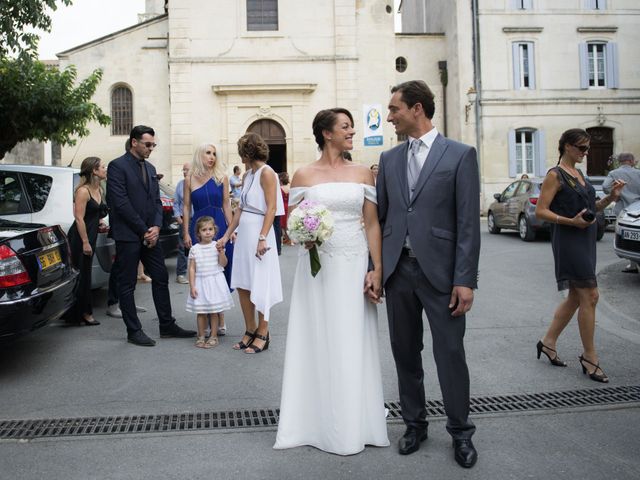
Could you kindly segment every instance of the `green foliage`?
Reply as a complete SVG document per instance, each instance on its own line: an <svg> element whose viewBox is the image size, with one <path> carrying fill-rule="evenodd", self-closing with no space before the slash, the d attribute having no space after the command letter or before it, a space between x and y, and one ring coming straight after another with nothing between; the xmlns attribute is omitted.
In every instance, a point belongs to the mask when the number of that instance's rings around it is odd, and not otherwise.
<svg viewBox="0 0 640 480"><path fill-rule="evenodd" d="M102 77L102 70L96 70L87 78L76 85L77 72L73 66L61 71L56 67L48 67L41 62L27 55L23 55L16 59L4 57L0 59L0 137L0 159L19 142L32 139L42 141L51 140L63 145L74 145L75 141L72 136L88 136L87 122L94 120L101 125L108 125L110 120L97 105L90 101Z"/></svg>
<svg viewBox="0 0 640 480"><path fill-rule="evenodd" d="M26 31L28 29L36 29L49 32L51 27L51 20L46 9L56 10L56 0L0 0L0 58L12 54L19 54L24 53L35 54L39 38L37 34ZM57 2L68 6L73 0L59 0Z"/></svg>

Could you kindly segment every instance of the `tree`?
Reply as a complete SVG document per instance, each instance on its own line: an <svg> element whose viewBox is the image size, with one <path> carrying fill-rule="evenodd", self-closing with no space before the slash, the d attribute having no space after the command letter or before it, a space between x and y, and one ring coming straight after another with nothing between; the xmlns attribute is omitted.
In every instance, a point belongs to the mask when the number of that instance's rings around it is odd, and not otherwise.
<svg viewBox="0 0 640 480"><path fill-rule="evenodd" d="M29 53L35 53L39 38L37 34L25 29L38 29L49 32L51 27L51 21L46 9L57 10L56 0L0 0L0 57L4 57L10 54ZM73 0L59 0L57 2L68 6Z"/></svg>
<svg viewBox="0 0 640 480"><path fill-rule="evenodd" d="M94 93L102 77L102 70L96 70L87 78L76 85L77 72L73 66L61 71L56 67L48 67L27 54L15 59L5 57L0 59L0 147L0 159L19 142L32 139L41 141L52 140L63 145L76 143L72 136L85 136L90 133L85 124L94 119L101 125L108 125L110 120L97 105L89 101Z"/></svg>
<svg viewBox="0 0 640 480"><path fill-rule="evenodd" d="M75 144L74 136L85 136L89 134L86 124L94 119L101 125L108 125L110 120L97 105L90 101L102 77L102 70L96 70L87 78L76 85L77 73L73 66L61 71L56 67L47 67L36 58L38 34L29 32L35 29L50 31L51 20L46 9L56 10L56 0L0 0L0 93L0 159L19 142L33 139L41 141L52 140L60 144ZM73 0L57 0L61 4L70 5Z"/></svg>

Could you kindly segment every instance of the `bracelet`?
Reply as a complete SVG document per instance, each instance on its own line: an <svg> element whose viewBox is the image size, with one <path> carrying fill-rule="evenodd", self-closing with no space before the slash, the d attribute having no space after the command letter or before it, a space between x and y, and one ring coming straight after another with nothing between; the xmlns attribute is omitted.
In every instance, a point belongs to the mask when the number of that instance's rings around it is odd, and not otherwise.
<svg viewBox="0 0 640 480"><path fill-rule="evenodd" d="M264 235L259 235L258 240L261 241L266 241L266 236Z"/></svg>
<svg viewBox="0 0 640 480"><path fill-rule="evenodd" d="M559 224L559 215L556 215L556 224Z"/></svg>

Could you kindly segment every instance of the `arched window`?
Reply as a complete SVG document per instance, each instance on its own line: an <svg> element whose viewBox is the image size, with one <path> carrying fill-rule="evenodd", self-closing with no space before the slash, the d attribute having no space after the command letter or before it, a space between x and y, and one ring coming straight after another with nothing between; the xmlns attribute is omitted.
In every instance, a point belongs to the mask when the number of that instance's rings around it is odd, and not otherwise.
<svg viewBox="0 0 640 480"><path fill-rule="evenodd" d="M127 87L125 86L119 86L114 88L111 95L111 135L128 135L133 127L132 91Z"/></svg>

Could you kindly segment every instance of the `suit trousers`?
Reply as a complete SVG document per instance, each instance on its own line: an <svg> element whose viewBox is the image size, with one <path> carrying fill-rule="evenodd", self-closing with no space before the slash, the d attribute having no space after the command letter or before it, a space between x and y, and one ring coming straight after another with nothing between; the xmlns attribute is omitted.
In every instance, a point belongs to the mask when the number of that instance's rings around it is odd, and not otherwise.
<svg viewBox="0 0 640 480"><path fill-rule="evenodd" d="M423 336L422 311L426 313L432 337L434 356L446 414L448 418L447 429L454 439L470 439L476 429L469 419L469 377L464 348L465 316L453 317L449 308L450 293L444 294L433 287L424 274L416 259L402 254L395 270L385 285L388 318L392 351L396 365L399 387L400 401L403 419L406 425L422 429L427 427L424 385L424 372L422 364Z"/></svg>
<svg viewBox="0 0 640 480"><path fill-rule="evenodd" d="M148 248L140 242L134 242L116 241L116 248L118 283L118 294L120 307L129 336L142 329L135 307L134 293L137 282L137 274L138 262L141 261L152 280L152 295L160 326L160 330L171 327L175 321L172 315L168 282L168 274L165 264L162 249L158 242L153 248Z"/></svg>

